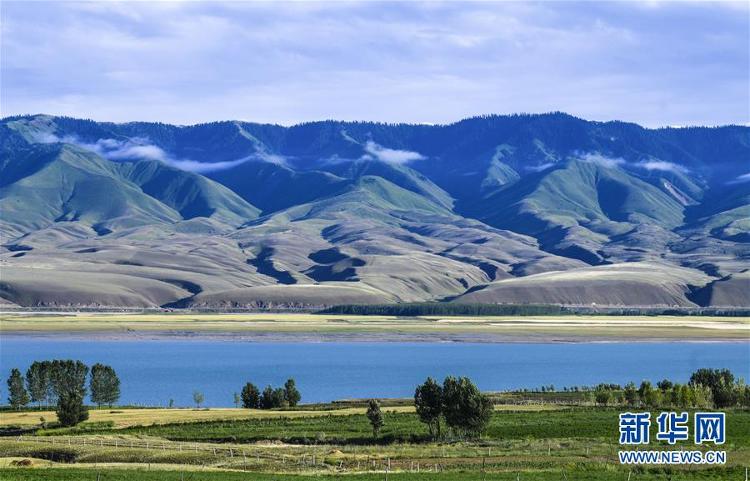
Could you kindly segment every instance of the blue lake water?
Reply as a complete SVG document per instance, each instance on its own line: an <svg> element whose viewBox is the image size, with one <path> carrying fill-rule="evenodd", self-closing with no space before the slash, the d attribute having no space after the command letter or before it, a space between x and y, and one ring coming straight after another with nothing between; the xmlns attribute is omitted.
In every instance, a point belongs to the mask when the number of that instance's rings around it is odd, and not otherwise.
<svg viewBox="0 0 750 481"><path fill-rule="evenodd" d="M33 360L64 358L80 359L89 365L98 362L112 365L122 380L122 404L166 405L171 397L177 406L191 406L193 390L203 391L207 406L231 406L233 395L248 380L262 388L268 384L281 385L289 377L295 378L305 403L350 398L411 396L415 386L429 376L441 379L447 375L468 375L484 390L500 390L553 384L557 387L596 384L600 382L624 383L631 381L670 379L681 382L687 381L691 372L701 367L726 367L746 379L750 378L750 343L591 343L557 344L511 343L507 344L366 342L275 343L181 340L122 341L5 337L0 342L0 372L3 398L7 394L4 381L15 366L24 372Z"/></svg>

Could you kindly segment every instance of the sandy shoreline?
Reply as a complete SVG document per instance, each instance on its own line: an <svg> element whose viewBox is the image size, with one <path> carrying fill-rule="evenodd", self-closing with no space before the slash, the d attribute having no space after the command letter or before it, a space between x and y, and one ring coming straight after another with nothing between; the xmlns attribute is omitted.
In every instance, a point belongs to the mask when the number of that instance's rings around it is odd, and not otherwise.
<svg viewBox="0 0 750 481"><path fill-rule="evenodd" d="M141 341L231 342L284 343L419 343L546 343L550 344L571 343L746 343L750 346L750 340L731 338L696 338L581 335L523 334L473 333L406 333L400 332L386 333L350 332L352 333L275 332L145 331L115 332L109 331L91 331L81 332L59 331L3 331L0 335L0 341L28 339L49 340L100 341L121 341L126 342Z"/></svg>
<svg viewBox="0 0 750 481"><path fill-rule="evenodd" d="M0 313L0 338L67 339L129 341L164 340L262 342L393 342L542 343L647 342L750 342L750 319L741 317L673 316L592 316L465 317L421 316L414 317L296 314L135 314L75 313L63 316L51 315L24 315Z"/></svg>

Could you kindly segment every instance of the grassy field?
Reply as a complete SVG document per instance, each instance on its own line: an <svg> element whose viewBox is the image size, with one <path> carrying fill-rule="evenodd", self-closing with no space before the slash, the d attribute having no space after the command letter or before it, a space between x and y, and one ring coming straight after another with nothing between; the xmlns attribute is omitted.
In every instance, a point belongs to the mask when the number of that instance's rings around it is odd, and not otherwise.
<svg viewBox="0 0 750 481"><path fill-rule="evenodd" d="M250 478L247 473L237 472L212 472L208 471L188 472L183 471L114 469L105 467L96 469L70 469L60 468L44 470L44 478L39 478L39 471L34 469L0 469L0 479L10 481L36 481L40 479L47 481L140 481L332 481L384 481L384 474L376 473L349 475L297 475L253 473ZM468 473L464 472L420 473L391 473L387 478L395 481L557 481L564 479L559 471L535 471L531 473L523 471L500 473ZM712 471L642 470L633 478L638 480L707 481L715 481L744 480L744 468L737 467ZM628 477L628 470L613 469L608 471L571 470L566 479L580 481L625 481Z"/></svg>
<svg viewBox="0 0 750 481"><path fill-rule="evenodd" d="M384 412L385 424L378 439L373 440L370 426L364 413L352 414L353 409L323 413L294 413L275 412L276 416L267 416L238 420L222 420L146 425L131 425L125 428L105 426L91 429L84 429L86 433L113 434L122 434L163 438L172 441L251 443L262 441L278 441L289 444L314 444L324 440L327 444L346 445L358 445L427 442L427 430L413 412L405 412L406 408L386 408ZM482 439L485 443L513 440L538 439L584 439L601 438L616 441L618 430L618 415L623 410L616 408L572 408L543 411L516 410L509 406L506 411L496 411ZM731 442L735 446L750 447L750 411L737 410L728 415L727 430L732 433ZM42 434L72 433L68 430L47 429ZM659 412L654 412L652 418L656 418Z"/></svg>
<svg viewBox="0 0 750 481"><path fill-rule="evenodd" d="M728 416L727 467L718 468L696 467L648 468L619 466L616 456L619 408L544 406L502 406L494 414L486 433L478 440L458 440L447 438L439 442L429 441L426 428L406 406L385 407L385 426L375 440L360 407L329 411L172 410L120 409L118 423L95 416L105 411L92 411L92 419L77 429L44 429L31 436L0 437L0 480L99 480L254 480L302 481L307 480L383 480L386 469L393 480L578 480L625 480L631 470L635 480L739 480L750 460L750 410L730 410ZM190 417L206 413L225 418ZM652 442L653 450L666 446ZM24 459L27 467L13 465ZM677 448L694 449L690 444Z"/></svg>
<svg viewBox="0 0 750 481"><path fill-rule="evenodd" d="M116 409L91 409L89 423L109 423L118 428L136 426L145 426L155 424L186 423L202 421L222 421L306 417L322 415L320 410L304 409L298 410L267 410L232 408L191 409L187 408L163 409L138 408ZM56 422L56 415L54 411L48 410L12 411L0 411L0 426L32 426L40 424L40 417L44 417L46 421L52 423ZM532 411L561 409L560 406L549 404L532 404L530 405L495 405L496 410ZM354 407L338 408L332 405L323 406L326 415L345 416L365 413L366 407ZM388 411L405 413L414 412L413 405L394 405L387 407ZM403 404L398 399L397 404Z"/></svg>
<svg viewBox="0 0 750 481"><path fill-rule="evenodd" d="M724 339L747 340L750 336L750 318L734 317L668 316L560 316L463 318L459 317L411 317L302 314L109 314L102 313L40 314L5 313L0 316L0 333L39 333L62 332L87 334L96 333L115 337L130 336L140 333L152 335L182 333L209 333L284 334L337 335L356 334L378 338L397 335L417 337L424 336L474 336L489 335L501 337L585 339L593 337L647 339Z"/></svg>
<svg viewBox="0 0 750 481"><path fill-rule="evenodd" d="M39 477L39 471L35 469L0 469L0 479L8 481L36 481L40 479L47 481L143 481L333 481L384 481L384 473L375 473L348 475L297 475L253 473L250 478L247 473L237 472L212 472L208 471L186 472L182 471L115 469L105 467L96 469L74 469L58 468L45 470L43 479ZM387 478L395 481L557 481L564 479L559 471L535 471L531 473L523 471L518 472L492 473L443 472L439 473L391 473ZM706 481L715 481L744 480L744 468L736 467L711 471L645 470L639 472L633 479L641 480ZM625 481L628 477L628 471L621 469L590 471L577 469L568 471L567 479L579 481Z"/></svg>

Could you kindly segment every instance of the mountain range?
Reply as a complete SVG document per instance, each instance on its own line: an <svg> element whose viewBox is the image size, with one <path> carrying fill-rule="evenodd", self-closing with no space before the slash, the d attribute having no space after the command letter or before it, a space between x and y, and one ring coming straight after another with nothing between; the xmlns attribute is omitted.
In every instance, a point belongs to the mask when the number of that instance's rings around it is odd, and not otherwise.
<svg viewBox="0 0 750 481"><path fill-rule="evenodd" d="M53 307L140 307L207 308L314 307L341 304L408 302L539 303L591 306L750 306L750 127L738 126L647 129L632 123L587 121L562 113L533 115L482 116L446 125L424 125L325 121L286 126L230 121L183 126L144 122L112 123L44 115L6 117L0 121L0 303L10 306Z"/></svg>

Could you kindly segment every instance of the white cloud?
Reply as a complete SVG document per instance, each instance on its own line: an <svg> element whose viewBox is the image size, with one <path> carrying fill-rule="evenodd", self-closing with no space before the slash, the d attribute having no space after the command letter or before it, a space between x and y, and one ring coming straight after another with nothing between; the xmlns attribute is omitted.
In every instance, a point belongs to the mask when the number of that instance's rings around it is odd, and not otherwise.
<svg viewBox="0 0 750 481"><path fill-rule="evenodd" d="M198 173L206 173L229 169L247 162L251 160L248 158L244 158L231 161L224 161L209 163L190 160L172 160L168 162L169 165L186 171Z"/></svg>
<svg viewBox="0 0 750 481"><path fill-rule="evenodd" d="M550 163L544 163L532 166L526 166L525 169L529 171L536 172L540 172L548 169L553 167L558 164L552 162L548 162Z"/></svg>
<svg viewBox="0 0 750 481"><path fill-rule="evenodd" d="M744 15L712 3L665 2L660 8L645 8L626 2L190 2L4 2L2 29L3 53L1 102L4 115L43 112L112 121L154 120L183 124L222 119L242 119L286 124L325 119L443 123L482 113L543 112L561 110L594 120L622 119L651 126L744 123L749 118L747 1L727 4L744 6Z"/></svg>
<svg viewBox="0 0 750 481"><path fill-rule="evenodd" d="M638 167L645 169L649 171L661 171L679 173L685 173L689 172L689 169L685 167L671 162L654 159L648 160L642 160L635 164Z"/></svg>
<svg viewBox="0 0 750 481"><path fill-rule="evenodd" d="M146 139L135 139L121 142L118 146L115 139L100 139L95 146L95 150L99 152L105 157L112 160L153 160L162 162L171 165L173 161L165 151L158 146L146 143ZM116 145L113 149L110 147Z"/></svg>
<svg viewBox="0 0 750 481"><path fill-rule="evenodd" d="M620 158L615 158L606 156L597 152L592 152L577 156L578 160L585 162L594 163L605 167L612 168L622 165L626 163L624 159Z"/></svg>
<svg viewBox="0 0 750 481"><path fill-rule="evenodd" d="M38 131L31 134L32 142L47 144L59 142L62 140L58 136L53 133L49 132Z"/></svg>
<svg viewBox="0 0 750 481"><path fill-rule="evenodd" d="M750 172L745 174L740 175L735 179L733 180L728 182L728 184L736 184L750 182Z"/></svg>
<svg viewBox="0 0 750 481"><path fill-rule="evenodd" d="M147 138L139 137L124 139L102 138L93 143L81 141L78 137L72 136L60 137L52 133L40 133L34 135L34 141L41 143L51 143L62 142L76 145L87 150L92 151L105 158L114 161L130 161L147 160L158 161L181 170L199 173L205 173L225 170L252 161L260 161L282 165L286 165L286 159L282 156L260 151L236 160L215 162L203 162L186 159L175 158L159 146L152 144Z"/></svg>
<svg viewBox="0 0 750 481"><path fill-rule="evenodd" d="M383 162L395 164L405 164L412 161L425 159L424 156L417 152L403 150L399 150L387 148L380 145L369 139L365 144L364 149L367 153L363 158L371 158L379 160Z"/></svg>

